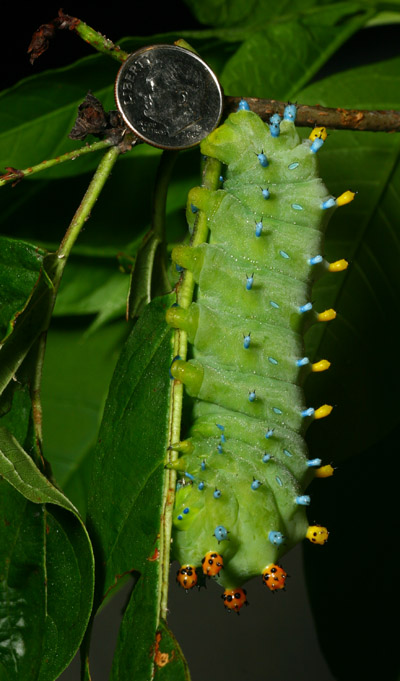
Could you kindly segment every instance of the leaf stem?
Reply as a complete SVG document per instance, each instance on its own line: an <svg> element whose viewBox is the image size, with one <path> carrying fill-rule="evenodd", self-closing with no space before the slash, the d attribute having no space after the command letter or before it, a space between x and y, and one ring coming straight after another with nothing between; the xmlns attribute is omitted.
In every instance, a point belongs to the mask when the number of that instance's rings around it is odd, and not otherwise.
<svg viewBox="0 0 400 681"><path fill-rule="evenodd" d="M43 171L67 161L74 160L79 157L111 146L113 143L111 140L105 139L89 145L85 145L78 149L66 153L53 159L45 160L34 166L21 170L10 167L6 168L8 172L0 176L0 187L11 182L18 182L26 177Z"/></svg>
<svg viewBox="0 0 400 681"><path fill-rule="evenodd" d="M59 247L57 255L60 261L66 260L85 222L89 219L91 211L109 176L118 157L121 152L118 146L112 146L104 155L80 204Z"/></svg>
<svg viewBox="0 0 400 681"><path fill-rule="evenodd" d="M172 171L179 151L164 150L161 156L157 172L153 193L153 204L151 228L145 235L139 248L131 278L128 300L127 318L139 317L145 305L149 304L152 298L158 295L163 295L172 289L166 273L166 248L165 225L165 212L168 188Z"/></svg>
<svg viewBox="0 0 400 681"><path fill-rule="evenodd" d="M169 581L170 553L172 525L172 517L175 493L176 479L176 472L171 469L166 469L165 500L160 545L161 561L160 566L162 573L160 582L161 586L159 616L160 620L166 620L167 614L168 585ZM183 385L180 381L174 380L171 387L168 446L180 441L180 437L183 394ZM192 274L186 270L177 289L177 302L184 307L189 307L193 296L194 282ZM204 168L203 177L203 186L209 189L217 189L219 180L221 164L215 159L207 158ZM207 216L199 210L191 242L191 245L196 246L206 241L208 234ZM181 330L174 330L174 358L178 355L184 360L187 354L187 333ZM168 463L173 463L179 455L176 451L169 449Z"/></svg>
<svg viewBox="0 0 400 681"><path fill-rule="evenodd" d="M377 132L400 132L400 111L394 110L379 111L336 108L325 107L318 105L297 105L296 125L305 127L324 126L330 129L341 129ZM270 116L275 113L282 115L286 102L282 102L272 99L263 99L246 97L245 99L248 103L252 111L258 114L265 121L269 120ZM224 102L224 117L237 110L240 97L226 96Z"/></svg>
<svg viewBox="0 0 400 681"><path fill-rule="evenodd" d="M116 45L109 39L98 32L82 21L80 21L73 29L77 35L99 52L106 54L110 56L121 63L125 61L129 55L129 54Z"/></svg>

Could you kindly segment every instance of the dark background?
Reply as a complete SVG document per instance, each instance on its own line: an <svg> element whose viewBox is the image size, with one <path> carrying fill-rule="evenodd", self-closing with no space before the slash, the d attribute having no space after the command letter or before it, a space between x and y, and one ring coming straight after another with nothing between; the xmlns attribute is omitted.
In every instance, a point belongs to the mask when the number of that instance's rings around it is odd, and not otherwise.
<svg viewBox="0 0 400 681"><path fill-rule="evenodd" d="M172 570L169 624L180 642L191 668L193 681L214 678L214 670L221 669L221 657L226 661L225 674L215 676L220 681L240 681L248 677L247 659L261 656L265 661L264 671L257 677L251 674L252 681L271 679L275 681L333 681L332 677L319 651L302 575L302 552L298 549L287 557L285 564L291 576L287 594L266 594L262 583L252 585L251 606L239 617L224 612L220 599L220 591L214 583L204 592L187 594L173 583L176 567ZM64 66L94 51L78 37L69 31L59 31L48 52L31 67L26 51L34 30L57 15L58 5L49 3L31 4L23 8L15 2L8 4L9 17L2 27L2 58L0 62L0 88L10 87L23 78L47 69ZM201 28L182 2L165 3L115 4L101 7L93 4L72 3L63 8L66 13L80 18L115 42L125 35L153 35L161 32L174 31L178 39L180 30ZM400 42L400 26L366 28L347 42L315 78L318 79L339 70L398 55ZM126 591L120 593L109 607L98 617L94 632L92 672L95 681L107 681L121 614L127 595ZM80 671L76 663L60 677L65 681L77 681ZM148 12L146 17L137 17L144 10Z"/></svg>

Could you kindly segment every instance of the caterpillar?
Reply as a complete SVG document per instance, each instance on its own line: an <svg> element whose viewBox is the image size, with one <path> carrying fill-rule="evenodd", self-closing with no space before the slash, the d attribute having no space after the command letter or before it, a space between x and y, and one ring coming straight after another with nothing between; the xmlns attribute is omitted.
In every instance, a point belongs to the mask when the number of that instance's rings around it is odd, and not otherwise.
<svg viewBox="0 0 400 681"><path fill-rule="evenodd" d="M287 575L280 563L281 556L304 538L322 546L328 539L328 528L307 523L306 508L311 501L305 490L313 478L330 476L334 469L319 458L309 459L304 434L311 422L329 416L332 406L309 407L304 403L303 382L309 373L328 370L330 363L325 358L312 363L304 354L303 332L314 322L329 322L337 316L333 309L316 313L311 302L311 284L323 274L345 271L347 260L328 263L323 256L323 234L332 209L350 202L355 196L351 190L334 199L318 175L316 154L327 138L326 128L315 128L308 139L301 142L295 127L296 105L287 104L282 118L275 113L266 125L242 99L237 110L201 143L201 153L224 164L225 171L216 190L198 186L189 192L187 214L191 228L200 215L206 216L210 239L196 246L179 245L173 249L172 258L178 268L190 271L197 285L196 301L171 307L167 312L168 325L186 332L193 351L193 359L174 358L170 376L184 384L187 392L194 399L193 420L189 438L171 446L180 456L170 465L179 472L173 517L173 555L181 564L176 581L187 590L194 587L200 579L215 578L225 589L222 597L226 609L237 612L248 602L243 583L259 574L270 591L285 589Z"/></svg>

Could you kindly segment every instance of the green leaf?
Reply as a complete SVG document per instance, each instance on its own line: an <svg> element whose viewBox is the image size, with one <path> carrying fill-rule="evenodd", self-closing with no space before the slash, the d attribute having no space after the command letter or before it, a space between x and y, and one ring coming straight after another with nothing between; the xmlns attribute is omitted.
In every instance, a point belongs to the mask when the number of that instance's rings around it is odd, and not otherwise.
<svg viewBox="0 0 400 681"><path fill-rule="evenodd" d="M45 254L43 250L23 242L1 237L0 244L0 340L4 341L12 331L16 318L25 308L29 300L38 278Z"/></svg>
<svg viewBox="0 0 400 681"><path fill-rule="evenodd" d="M14 487L27 499L37 504L54 503L78 515L77 510L65 496L47 480L47 479L38 469L32 460L13 436L7 429L0 427L0 475Z"/></svg>
<svg viewBox="0 0 400 681"><path fill-rule="evenodd" d="M397 354L397 328L394 320L399 316L400 286L398 264L400 250L397 226L400 206L400 140L397 136L374 133L335 132L320 153L321 175L335 196L348 188L359 191L353 203L338 210L329 226L325 251L330 260L345 257L351 261L347 273L324 276L313 290L316 310L334 307L339 312L335 322L314 327L308 335L308 352L313 356L328 358L334 366L320 378L313 376L307 385L308 398L311 404L323 400L336 406L330 418L320 425L311 427L309 441L312 449L337 462L360 451L376 442L399 422L396 400L400 371L393 359ZM339 106L378 109L400 108L400 59L394 59L340 74L319 82L307 89L304 94L305 100L330 106L334 103ZM377 405L384 407L384 419L377 418Z"/></svg>
<svg viewBox="0 0 400 681"><path fill-rule="evenodd" d="M190 675L188 666L181 649L175 637L164 621L161 621L159 629L159 633L161 634L160 644L160 652L168 655L168 663L162 667L158 666L157 672L161 681L175 681L175 679L180 680L190 681Z"/></svg>
<svg viewBox="0 0 400 681"><path fill-rule="evenodd" d="M300 89L306 85L335 51L374 14L370 10L355 2L340 2L326 7L321 6L308 13L285 17L279 22L269 22L265 14L263 22L243 42L239 48L226 64L221 74L221 83L226 93L242 96L283 99L295 98Z"/></svg>
<svg viewBox="0 0 400 681"><path fill-rule="evenodd" d="M124 681L128 677L149 680L153 678L154 668L158 677L162 680L179 681L190 681L190 673L181 649L172 633L162 620L158 627L158 603L156 597L160 575L160 565L155 553L148 560L141 575L135 585L121 624L110 680L115 681ZM135 640L135 651L132 655L132 640Z"/></svg>
<svg viewBox="0 0 400 681"><path fill-rule="evenodd" d="M104 591L113 586L118 575L132 569L138 570L148 556L153 554L159 526L159 514L166 446L166 428L168 420L171 350L170 330L164 321L166 309L175 298L171 295L153 301L135 326L124 347L116 367L104 413L95 455L94 470L89 506L90 522L104 566Z"/></svg>
<svg viewBox="0 0 400 681"><path fill-rule="evenodd" d="M44 258L40 273L29 301L24 310L18 315L12 332L0 348L0 394L3 392L15 375L31 348L42 332L47 329L53 306L56 286L59 276L59 263L57 258L53 253Z"/></svg>
<svg viewBox="0 0 400 681"><path fill-rule="evenodd" d="M294 17L301 15L305 17L312 16L314 8L317 12L320 6L334 7L343 3L327 0L284 0L278 3L267 0L186 0L186 3L199 21L205 24L224 27L231 26L244 26L248 25L254 28L267 20L271 23L281 20L290 20ZM380 7L393 10L394 15L399 2L384 3L373 0L364 0L364 2L357 3L359 7L369 7L378 12Z"/></svg>
<svg viewBox="0 0 400 681"><path fill-rule="evenodd" d="M155 628L159 605L158 547L163 496L164 466L167 442L170 385L169 368L172 358L171 332L164 320L166 310L175 299L172 294L154 300L146 309L134 328L122 352L112 380L95 453L94 466L88 509L88 522L96 553L98 570L97 597L99 601L121 583L122 578L135 572L141 574L133 597L137 607L149 618L148 628L134 613L135 633L135 650L131 645L131 626L129 620L122 630L115 667L124 669L126 679L128 659L131 668L144 670L138 677L146 680L150 662L148 655L155 638Z"/></svg>
<svg viewBox="0 0 400 681"><path fill-rule="evenodd" d="M0 672L9 681L23 679L27 681L54 681L69 663L78 649L88 622L92 606L94 582L94 561L90 542L84 526L71 502L41 474L29 457L11 434L2 428L0 432L0 513L4 521L0 525L0 609L2 621L0 655Z"/></svg>

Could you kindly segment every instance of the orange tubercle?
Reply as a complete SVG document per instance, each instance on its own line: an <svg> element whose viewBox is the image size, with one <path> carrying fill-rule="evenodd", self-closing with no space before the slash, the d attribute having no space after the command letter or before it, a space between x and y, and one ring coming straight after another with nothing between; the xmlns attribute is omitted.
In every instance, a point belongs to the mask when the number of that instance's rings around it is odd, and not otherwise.
<svg viewBox="0 0 400 681"><path fill-rule="evenodd" d="M217 575L223 567L223 557L219 554L213 551L209 551L202 560L202 568L205 575L209 577Z"/></svg>
<svg viewBox="0 0 400 681"><path fill-rule="evenodd" d="M195 566L191 565L183 565L177 572L176 580L181 586L187 590L193 588L197 583L198 579Z"/></svg>
<svg viewBox="0 0 400 681"><path fill-rule="evenodd" d="M222 597L224 601L224 607L229 610L235 610L239 615L239 611L244 604L248 604L246 593L245 589L238 588L236 589L225 589L224 593Z"/></svg>
<svg viewBox="0 0 400 681"><path fill-rule="evenodd" d="M264 584L272 591L284 589L286 584L287 573L283 569L281 566L274 564L269 564L264 570L262 574Z"/></svg>

